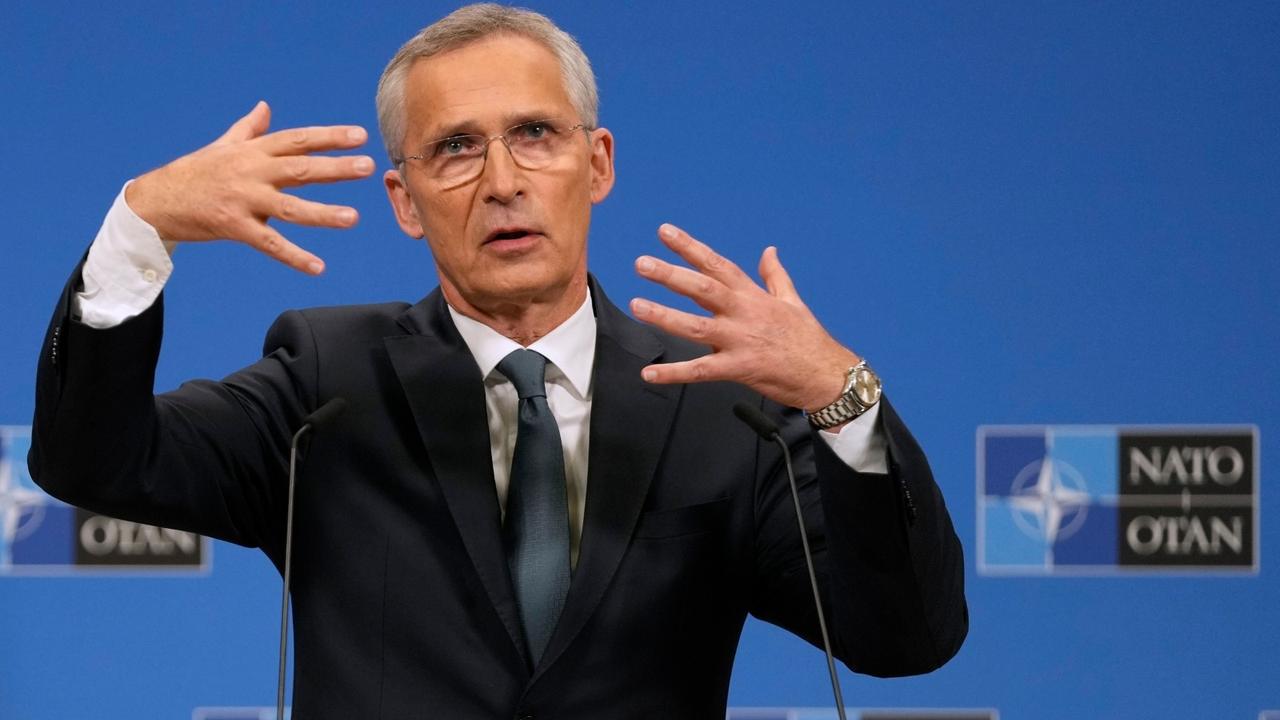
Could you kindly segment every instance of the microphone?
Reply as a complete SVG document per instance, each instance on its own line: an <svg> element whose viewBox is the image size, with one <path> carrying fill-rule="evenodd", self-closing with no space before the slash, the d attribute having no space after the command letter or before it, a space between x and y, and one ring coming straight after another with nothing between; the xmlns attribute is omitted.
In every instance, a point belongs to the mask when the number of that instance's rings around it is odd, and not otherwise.
<svg viewBox="0 0 1280 720"><path fill-rule="evenodd" d="M277 699L276 720L284 720L284 702L287 656L289 598L291 574L291 563L296 465L298 446L301 439L305 434L316 430L329 422L345 410L347 403L344 398L336 397L326 402L303 419L302 424L291 440L287 502L286 531L283 580Z"/></svg>
<svg viewBox="0 0 1280 720"><path fill-rule="evenodd" d="M820 629L837 712L840 720L846 720L844 704L819 593L813 559L802 514L801 504L793 471L789 449L781 437L778 425L757 408L739 401L732 409L735 415L765 441L776 442L782 450L788 477L804 554Z"/></svg>
<svg viewBox="0 0 1280 720"><path fill-rule="evenodd" d="M322 405L303 420L303 427L299 432L306 429L307 425L313 426L310 429L315 429L326 424L345 410L347 406L347 402L344 398L336 397L331 399Z"/></svg>
<svg viewBox="0 0 1280 720"><path fill-rule="evenodd" d="M736 416L758 434L762 439L772 442L775 436L780 435L779 427L762 412L757 408L748 404L739 402L734 405L733 411Z"/></svg>

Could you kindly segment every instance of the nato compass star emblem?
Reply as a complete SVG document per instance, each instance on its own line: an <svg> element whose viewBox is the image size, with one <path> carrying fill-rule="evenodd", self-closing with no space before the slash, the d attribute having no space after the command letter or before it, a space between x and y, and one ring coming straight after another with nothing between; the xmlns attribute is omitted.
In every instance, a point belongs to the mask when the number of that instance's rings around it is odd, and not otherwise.
<svg viewBox="0 0 1280 720"><path fill-rule="evenodd" d="M1115 566L1115 508L1107 482L1115 483L1118 452L1113 429L1088 426L979 426L977 454L978 568L980 574L1053 574L1059 572L1077 572L1083 568Z"/></svg>
<svg viewBox="0 0 1280 720"><path fill-rule="evenodd" d="M1014 478L1008 503L1018 527L1029 536L1046 542L1050 549L1056 541L1072 536L1084 524L1090 499L1084 478L1078 470L1061 460L1047 456L1028 465Z"/></svg>
<svg viewBox="0 0 1280 720"><path fill-rule="evenodd" d="M7 447L0 450L0 570L9 568L12 564L11 547L14 542L23 539L40 526L44 516L46 498L44 494L24 485L12 457L5 450L11 449Z"/></svg>

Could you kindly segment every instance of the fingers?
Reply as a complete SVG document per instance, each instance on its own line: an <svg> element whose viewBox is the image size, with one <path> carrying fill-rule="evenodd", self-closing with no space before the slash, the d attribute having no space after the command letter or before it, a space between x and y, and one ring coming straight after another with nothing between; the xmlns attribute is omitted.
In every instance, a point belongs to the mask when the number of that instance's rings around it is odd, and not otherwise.
<svg viewBox="0 0 1280 720"><path fill-rule="evenodd" d="M722 356L712 354L691 360L673 363L649 365L642 369L641 376L647 382L658 384L672 384L705 382L729 379Z"/></svg>
<svg viewBox="0 0 1280 720"><path fill-rule="evenodd" d="M659 230L659 237L663 243L696 269L734 289L750 286L754 287L755 283L735 264L675 226L668 223L662 225Z"/></svg>
<svg viewBox="0 0 1280 720"><path fill-rule="evenodd" d="M314 127L294 128L275 132L259 138L259 142L264 152L273 155L299 155L322 151L348 149L362 146L366 141L369 134L360 126L315 126Z"/></svg>
<svg viewBox="0 0 1280 720"><path fill-rule="evenodd" d="M212 145L225 145L260 138L263 152L273 155L303 155L320 151L349 149L363 145L368 140L368 133L361 126L319 126L287 129L264 135L269 127L271 115L270 106L264 101L259 101L250 112L233 123ZM348 176L335 176L330 179L313 179L305 182L325 182L363 176L373 171L372 160L366 157L369 162L367 170L356 170L357 174Z"/></svg>
<svg viewBox="0 0 1280 720"><path fill-rule="evenodd" d="M306 200L284 193L274 193L258 210L261 215L274 217L280 220L294 224L318 227L348 228L358 223L358 213L354 208L320 203Z"/></svg>
<svg viewBox="0 0 1280 720"><path fill-rule="evenodd" d="M320 258L285 239L282 235L265 223L257 223L248 228L241 241L288 266L311 275L319 275L324 269L324 263Z"/></svg>
<svg viewBox="0 0 1280 720"><path fill-rule="evenodd" d="M778 258L778 252L776 247L770 246L763 252L759 265L758 272L770 294L789 302L800 302L800 298L788 274Z"/></svg>
<svg viewBox="0 0 1280 720"><path fill-rule="evenodd" d="M362 178L371 174L376 167L372 158L368 156L338 157L296 155L272 159L267 180L277 187L289 187L315 183L329 183Z"/></svg>
<svg viewBox="0 0 1280 720"><path fill-rule="evenodd" d="M675 226L664 224L658 233L663 243L689 264L688 268L643 255L635 260L638 274L694 301L713 314L709 317L684 312L639 298L630 303L635 318L671 334L708 347L710 354L678 363L650 365L642 369L642 378L649 383L676 384L724 381L740 383L781 404L796 407L820 407L831 400L830 382L842 381L834 369L847 368L847 361L855 356L831 337L802 302L774 246L764 249L758 267L764 289L731 262Z"/></svg>
<svg viewBox="0 0 1280 720"><path fill-rule="evenodd" d="M731 308L733 301L732 292L721 282L706 275L661 260L650 256L640 256L635 263L636 271L643 277L691 299L707 310L719 313Z"/></svg>
<svg viewBox="0 0 1280 720"><path fill-rule="evenodd" d="M667 307L644 299L636 298L631 301L630 307L636 318L668 332L700 344L714 347L719 345L721 329L717 319L693 314Z"/></svg>
<svg viewBox="0 0 1280 720"><path fill-rule="evenodd" d="M250 140L265 133L269 126L271 113L269 105L264 101L259 101L250 112L233 123L224 134L214 141L213 145L221 145Z"/></svg>

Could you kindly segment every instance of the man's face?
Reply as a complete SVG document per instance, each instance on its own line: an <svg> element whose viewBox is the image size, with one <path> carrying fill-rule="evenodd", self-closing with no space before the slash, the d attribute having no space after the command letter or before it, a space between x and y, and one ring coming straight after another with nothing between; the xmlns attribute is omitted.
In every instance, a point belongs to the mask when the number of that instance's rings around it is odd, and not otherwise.
<svg viewBox="0 0 1280 720"><path fill-rule="evenodd" d="M537 303L560 303L580 297L586 281L586 242L592 204L603 201L613 184L612 137L605 129L573 132L564 149L546 169L529 170L518 167L500 139L491 142L481 175L460 185L431 178L421 161L407 160L398 171L388 171L384 180L400 226L409 235L428 239L447 300L460 309L477 308L484 312L500 312ZM415 63L408 71L405 88L406 133L401 152L417 156L428 142L456 134L499 135L514 125L531 120L559 119L566 128L583 122L569 100L555 55L538 43L519 36L493 36Z"/></svg>

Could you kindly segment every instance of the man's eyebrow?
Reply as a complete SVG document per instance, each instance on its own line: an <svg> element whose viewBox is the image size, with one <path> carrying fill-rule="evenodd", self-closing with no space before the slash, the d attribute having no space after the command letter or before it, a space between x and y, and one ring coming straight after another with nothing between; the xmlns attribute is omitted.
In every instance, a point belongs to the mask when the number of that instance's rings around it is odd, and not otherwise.
<svg viewBox="0 0 1280 720"><path fill-rule="evenodd" d="M443 124L424 134L423 142L463 135L486 135L474 119L466 119L447 124ZM533 121L553 119L565 114L543 109L534 109L507 113L502 116L501 130L504 131L512 127Z"/></svg>
<svg viewBox="0 0 1280 720"><path fill-rule="evenodd" d="M504 124L506 128L510 128L519 125L535 121L553 119L564 115L564 113L558 113L548 110L542 109L538 110L523 111L518 113L511 113L504 116Z"/></svg>
<svg viewBox="0 0 1280 720"><path fill-rule="evenodd" d="M450 124L438 126L429 130L423 134L423 141L428 142L435 140L459 135L476 134L480 134L473 120L465 120Z"/></svg>

